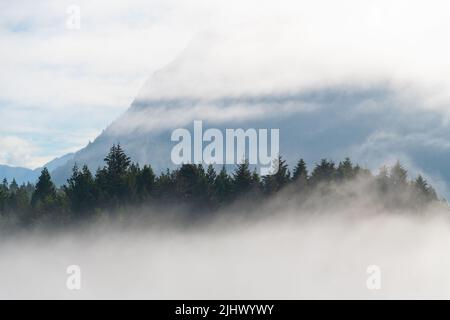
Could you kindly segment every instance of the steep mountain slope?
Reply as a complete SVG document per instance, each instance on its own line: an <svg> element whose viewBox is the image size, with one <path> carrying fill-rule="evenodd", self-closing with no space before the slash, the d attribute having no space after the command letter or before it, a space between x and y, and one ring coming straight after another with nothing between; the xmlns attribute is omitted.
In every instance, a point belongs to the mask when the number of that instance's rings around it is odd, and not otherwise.
<svg viewBox="0 0 450 320"><path fill-rule="evenodd" d="M386 88L363 90L356 88L336 88L292 95L278 95L209 100L196 100L188 99L148 101L144 102L136 100L128 111L110 126L92 143L75 154L72 160L53 171L54 178L61 183L65 181L74 163L88 164L93 171L103 164L103 158L112 144L120 143L133 160L142 164L150 162L157 171L174 167L170 156L172 148L176 143L171 141L171 134L174 129L184 127L193 133L193 120L204 120L203 128L217 128L225 132L225 128L280 128L280 152L292 165L299 157L303 157L311 164L323 157L333 157L336 161L348 156L373 169L385 163L393 163L397 158L406 163L415 173L422 172L445 194L445 181L450 181L450 171L447 166L450 161L449 145L444 142L450 131L442 122L439 114L418 109L405 111L399 106L396 97Z"/></svg>
<svg viewBox="0 0 450 320"><path fill-rule="evenodd" d="M443 121L441 113L424 108L427 103L412 87L398 85L379 76L371 81L346 69L329 70L333 62L325 61L320 66L309 66L304 47L291 47L291 41L296 35L279 38L276 34L259 36L238 31L231 36L206 33L193 40L179 58L150 77L128 110L118 119L104 130L98 138L77 153L65 164L52 171L53 178L60 184L65 182L74 164L88 164L92 171L103 165L103 158L112 144L120 143L133 160L142 164L150 163L157 172L175 166L171 160L171 151L176 142L171 141L171 133L178 128L186 128L193 133L193 120L203 120L203 129L212 128L224 129L274 128L280 130L280 152L291 165L301 156L311 165L323 157L331 157L336 160L349 156L372 170L400 159L412 170L412 174L422 173L436 186L440 194L448 195L447 184L450 179L450 144L446 141L450 135L450 128L447 122ZM361 61L362 65L367 65L368 61Z"/></svg>

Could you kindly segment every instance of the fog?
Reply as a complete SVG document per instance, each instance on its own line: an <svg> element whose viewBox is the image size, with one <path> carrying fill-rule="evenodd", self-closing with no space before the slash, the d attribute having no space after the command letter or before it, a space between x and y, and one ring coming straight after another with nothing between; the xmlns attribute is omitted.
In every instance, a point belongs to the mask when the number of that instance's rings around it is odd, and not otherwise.
<svg viewBox="0 0 450 320"><path fill-rule="evenodd" d="M186 219L177 219L182 214L173 210L154 212L149 208L135 209L134 218L108 218L103 216L88 225L50 231L44 227L1 236L0 253L0 298L113 299L243 299L360 298L364 299L399 298L450 298L450 221L446 204L440 203L416 211L384 209L375 197L362 196L368 190L364 185L356 184L349 188L340 188L326 195L320 192L302 201L289 191L258 206L237 204L211 219L196 217L188 224ZM66 272L68 265L78 265L81 269L81 290L69 290L66 285L69 276ZM367 289L368 266L377 265L381 270L380 289Z"/></svg>

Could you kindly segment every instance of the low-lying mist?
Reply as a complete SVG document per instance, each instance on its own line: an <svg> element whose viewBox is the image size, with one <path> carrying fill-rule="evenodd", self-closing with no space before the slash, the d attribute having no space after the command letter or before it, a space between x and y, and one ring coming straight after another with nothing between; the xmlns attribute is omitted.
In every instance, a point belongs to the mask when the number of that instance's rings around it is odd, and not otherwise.
<svg viewBox="0 0 450 320"><path fill-rule="evenodd" d="M415 209L388 208L362 179L342 185L317 190L306 199L300 199L289 188L272 199L254 203L238 202L212 217L184 215L183 209L172 207L163 209L148 207L130 209L126 218L101 216L88 223L66 229L35 228L0 236L0 298L113 299L272 299L361 298L365 299L396 298L450 298L450 219L446 203L437 202ZM78 265L81 270L81 290L69 290L66 285L69 276L66 272L69 265ZM369 289L366 283L372 274L367 273L368 266L379 266L381 288Z"/></svg>

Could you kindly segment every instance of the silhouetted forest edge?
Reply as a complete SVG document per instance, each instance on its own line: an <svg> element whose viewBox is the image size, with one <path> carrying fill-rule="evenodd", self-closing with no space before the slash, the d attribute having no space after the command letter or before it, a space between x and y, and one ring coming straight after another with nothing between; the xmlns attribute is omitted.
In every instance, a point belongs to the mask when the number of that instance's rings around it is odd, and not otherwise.
<svg viewBox="0 0 450 320"><path fill-rule="evenodd" d="M376 175L369 170L353 164L349 157L337 164L327 159L319 160L310 173L304 160L300 159L291 171L283 158L279 157L273 164L279 168L274 174L261 177L256 170L251 170L247 160L235 166L234 172L228 173L224 166L218 171L211 165L205 167L200 164L185 164L171 171L167 170L157 176L150 165L141 166L132 162L120 145L113 145L104 160L106 164L93 175L86 165L79 167L75 165L71 176L60 189L55 186L47 169L43 169L36 184L23 184L19 186L14 180L10 183L5 179L0 186L0 210L2 225L27 226L39 224L58 224L67 225L104 215L113 216L126 216L135 212L130 208L139 208L142 215L147 211L164 215L168 208L178 208L172 212L183 212L187 220L218 216L238 211L258 212L257 208L266 204L268 200L276 199L292 203L293 198L300 215L303 208L308 205L317 206L317 202L335 202L340 198L345 198L349 203L361 195L361 189L370 194L370 198L375 200L375 205L388 210L406 210L419 213L431 203L446 202L439 200L433 187L420 175L414 180L409 180L407 170L398 162L390 168L383 166ZM374 201L370 201L369 205L373 207Z"/></svg>

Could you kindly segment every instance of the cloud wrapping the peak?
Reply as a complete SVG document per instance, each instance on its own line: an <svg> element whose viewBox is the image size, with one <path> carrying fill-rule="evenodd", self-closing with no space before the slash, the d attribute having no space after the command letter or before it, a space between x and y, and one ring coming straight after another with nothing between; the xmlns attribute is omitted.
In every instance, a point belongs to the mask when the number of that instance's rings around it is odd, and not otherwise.
<svg viewBox="0 0 450 320"><path fill-rule="evenodd" d="M380 85L387 86L404 101L414 92L413 106L442 113L448 123L448 104L450 100L450 66L448 62L450 46L446 40L450 24L447 14L450 8L448 1L438 0L431 4L421 1L322 0L314 1L231 1L131 0L126 2L115 0L77 1L81 14L81 28L77 30L66 29L67 9L73 1L39 1L0 3L0 44L5 50L0 51L0 114L5 123L0 130L1 137L18 137L38 146L29 150L27 157L37 157L37 148L55 156L80 148L128 108L139 91L138 100L193 97L209 100L222 97L270 95L337 87L357 87L365 89ZM52 144L54 132L79 137L86 137L86 141L72 138ZM395 105L403 109L413 108L409 103ZM15 165L24 162L8 160ZM195 115L195 108L187 114ZM40 141L33 140L37 134Z"/></svg>
<svg viewBox="0 0 450 320"><path fill-rule="evenodd" d="M447 62L450 47L444 40L450 23L443 12L448 12L449 2L440 1L429 4L418 1L356 1L350 0L337 2L321 0L312 3L303 1L276 3L244 1L238 9L232 10L233 2L220 6L223 18L210 29L196 35L187 48L172 64L149 79L141 98L184 96L193 96L197 97L271 93L302 90L307 90L346 85L368 87L381 83L387 83L401 93L404 87L412 87L420 93L427 107L442 108L448 101L450 67ZM234 15L226 16L229 9Z"/></svg>

